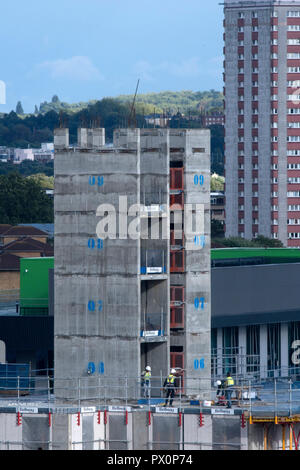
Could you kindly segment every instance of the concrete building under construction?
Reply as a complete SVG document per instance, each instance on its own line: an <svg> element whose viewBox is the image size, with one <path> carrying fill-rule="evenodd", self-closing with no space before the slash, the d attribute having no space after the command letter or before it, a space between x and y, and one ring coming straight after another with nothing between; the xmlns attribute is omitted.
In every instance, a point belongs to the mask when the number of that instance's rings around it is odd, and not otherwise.
<svg viewBox="0 0 300 470"><path fill-rule="evenodd" d="M124 388L124 377L132 380L132 388L127 387L128 398L135 398L137 393L134 378L138 378L146 365L151 365L153 377L166 376L170 367L178 367L185 393L189 395L194 379L203 379L198 391L210 389L210 134L208 130L158 129L120 129L115 131L113 147L105 146L105 129L78 129L78 146L69 147L69 130L61 128L55 131L55 333L55 394L57 398L74 398L68 387L60 385L59 378L83 379L86 387L81 393L81 399L92 397L93 384L102 376L113 378L113 385L107 387L107 396Z"/></svg>

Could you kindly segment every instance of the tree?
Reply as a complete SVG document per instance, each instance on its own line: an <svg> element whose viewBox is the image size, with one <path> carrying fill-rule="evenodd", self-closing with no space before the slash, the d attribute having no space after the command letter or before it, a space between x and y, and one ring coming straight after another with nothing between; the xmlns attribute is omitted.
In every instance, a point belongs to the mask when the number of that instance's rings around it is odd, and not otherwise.
<svg viewBox="0 0 300 470"><path fill-rule="evenodd" d="M48 197L36 181L24 178L17 173L12 173L6 176L0 176L0 223L4 224L37 223L52 223L54 218L53 209L53 201L49 196Z"/></svg>
<svg viewBox="0 0 300 470"><path fill-rule="evenodd" d="M52 103L60 103L59 97L56 95L55 94L52 98Z"/></svg>
<svg viewBox="0 0 300 470"><path fill-rule="evenodd" d="M35 115L39 114L39 111L37 105L35 105L35 109L34 113Z"/></svg>
<svg viewBox="0 0 300 470"><path fill-rule="evenodd" d="M18 101L16 108L16 113L19 115L23 115L24 113L23 107L22 106L21 101Z"/></svg>

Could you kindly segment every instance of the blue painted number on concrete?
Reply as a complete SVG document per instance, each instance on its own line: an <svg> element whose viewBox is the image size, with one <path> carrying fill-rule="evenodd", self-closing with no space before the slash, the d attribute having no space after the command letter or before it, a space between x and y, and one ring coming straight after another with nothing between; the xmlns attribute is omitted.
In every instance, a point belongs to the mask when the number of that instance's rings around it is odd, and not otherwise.
<svg viewBox="0 0 300 470"><path fill-rule="evenodd" d="M203 186L204 182L204 176L202 175L195 175L194 178L194 184L197 185Z"/></svg>
<svg viewBox="0 0 300 470"><path fill-rule="evenodd" d="M88 367L88 371L90 374L94 374L96 370L96 368L94 362L89 362Z"/></svg>
<svg viewBox="0 0 300 470"><path fill-rule="evenodd" d="M92 250L96 248L99 250L102 250L104 246L104 242L103 239L98 239L96 240L92 238L91 237L88 241L88 248L92 249Z"/></svg>
<svg viewBox="0 0 300 470"><path fill-rule="evenodd" d="M104 181L104 177L102 176L90 176L89 179L89 185L94 186L97 182L97 186L101 187L102 185L103 187Z"/></svg>
<svg viewBox="0 0 300 470"><path fill-rule="evenodd" d="M194 362L194 369L196 370L200 369L204 369L205 367L205 362L204 358L199 359L201 360L195 359Z"/></svg>
<svg viewBox="0 0 300 470"><path fill-rule="evenodd" d="M200 235L202 236L196 235L195 235L194 239L194 243L195 245L200 246L203 248L205 247L206 242L205 235Z"/></svg>
<svg viewBox="0 0 300 470"><path fill-rule="evenodd" d="M96 371L96 366L94 362L89 362L88 365L87 369L89 374L94 374ZM98 369L98 373L101 375L105 374L104 373L104 362L99 362Z"/></svg>
<svg viewBox="0 0 300 470"><path fill-rule="evenodd" d="M91 299L88 303L88 309L90 312L94 312L96 309L96 302L92 300ZM97 305L98 307L98 311L102 311L103 307L103 302L102 300L98 300Z"/></svg>
<svg viewBox="0 0 300 470"><path fill-rule="evenodd" d="M194 301L195 308L197 309L202 308L200 309L204 309L204 306L205 298L200 298L196 297Z"/></svg>

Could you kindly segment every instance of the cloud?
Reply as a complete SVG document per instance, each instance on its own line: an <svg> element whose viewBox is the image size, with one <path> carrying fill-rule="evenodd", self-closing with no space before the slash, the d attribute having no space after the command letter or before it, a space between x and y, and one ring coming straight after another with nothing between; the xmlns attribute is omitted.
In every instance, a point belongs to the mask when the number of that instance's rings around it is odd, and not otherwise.
<svg viewBox="0 0 300 470"><path fill-rule="evenodd" d="M193 78L198 77L203 74L203 63L201 66L201 60L197 57L193 57L177 63L175 62L166 61L156 64L150 64L149 62L142 60L138 62L134 65L134 70L135 74L138 74L140 78L146 81L154 81L156 74L163 73L172 76L183 78Z"/></svg>
<svg viewBox="0 0 300 470"><path fill-rule="evenodd" d="M82 81L86 81L103 80L104 78L95 65L91 61L89 57L83 56L75 56L68 59L60 59L52 61L46 61L38 65L37 68L47 70L50 72L51 78L56 79L77 80Z"/></svg>

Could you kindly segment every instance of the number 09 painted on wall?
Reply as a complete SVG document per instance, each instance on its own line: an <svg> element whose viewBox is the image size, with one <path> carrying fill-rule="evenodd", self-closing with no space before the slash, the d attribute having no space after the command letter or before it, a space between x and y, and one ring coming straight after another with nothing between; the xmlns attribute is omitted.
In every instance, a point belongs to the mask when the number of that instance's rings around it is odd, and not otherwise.
<svg viewBox="0 0 300 470"><path fill-rule="evenodd" d="M204 177L201 173L201 175L194 175L194 184L197 185L203 186L204 184Z"/></svg>

